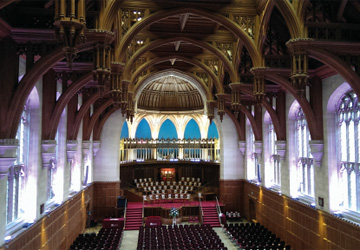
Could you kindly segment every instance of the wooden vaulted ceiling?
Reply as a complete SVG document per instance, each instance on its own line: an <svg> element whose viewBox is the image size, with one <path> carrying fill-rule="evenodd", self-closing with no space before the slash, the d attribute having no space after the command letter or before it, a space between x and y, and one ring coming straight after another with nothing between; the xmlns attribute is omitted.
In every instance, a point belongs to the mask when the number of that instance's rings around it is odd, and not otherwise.
<svg viewBox="0 0 360 250"><path fill-rule="evenodd" d="M351 52L358 51L360 15L360 4L356 1L341 0L337 1L313 0L305 1L273 0L173 0L146 0L142 1L128 0L107 1L103 0L86 0L86 42L79 45L79 50L72 67L68 67L64 58L57 54L61 46L57 41L54 30L54 0L37 0L25 1L5 0L0 2L0 16L2 20L0 30L1 38L8 36L18 44L19 54L25 57L31 52L36 58L32 67L36 67L37 60L53 53L58 60L46 66L46 70L53 70L57 79L62 79L68 87L77 84L72 93L82 93L85 101L90 99L99 111L98 119L104 119L117 109L127 109L123 106L111 104L112 95L110 89L99 89L97 80L91 77L94 67L94 48L105 39L104 30L111 39L112 61L121 68L121 80L128 83L127 89L130 98L138 97L134 106L140 109L175 111L206 109L206 104L215 107L223 101L226 113L243 129L243 116L249 118L252 125L256 126L256 119L252 115L250 106L255 103L253 91L254 74L257 69L261 68L265 75L265 100L261 103L275 120L276 111L271 111L270 98L286 91L294 95L304 109L307 116L312 117L311 105L296 95L296 91L289 82L291 71L289 40L304 39L310 38L309 61L309 76L323 78L336 73L348 72L347 66L355 68L355 74L346 79L351 85L359 75L359 61L347 55ZM173 83L170 72L176 72L183 85L190 87L171 99L165 100L168 92L159 90L158 73L170 81L162 85ZM240 92L241 108L235 112L232 105L232 83L241 83ZM332 55L341 59L325 60ZM318 125L310 128L312 135ZM187 83L182 79L192 80L192 84ZM174 84L172 88L174 91L179 85ZM109 99L109 106L103 106ZM354 82L354 90L359 90ZM28 87L34 86L33 81ZM261 137L260 133L255 136Z"/></svg>

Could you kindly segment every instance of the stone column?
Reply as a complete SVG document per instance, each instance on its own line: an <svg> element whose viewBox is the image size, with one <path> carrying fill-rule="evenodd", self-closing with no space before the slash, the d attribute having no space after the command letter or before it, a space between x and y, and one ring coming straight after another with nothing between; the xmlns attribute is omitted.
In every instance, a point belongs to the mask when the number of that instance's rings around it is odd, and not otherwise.
<svg viewBox="0 0 360 250"><path fill-rule="evenodd" d="M0 246L4 244L4 239L6 232L6 212L7 206L6 208L7 181L8 171L11 165L13 165L16 159L16 152L18 145L18 140L14 139L4 139L0 141Z"/></svg>
<svg viewBox="0 0 360 250"><path fill-rule="evenodd" d="M281 191L282 193L290 196L290 190L289 173L289 169L284 166L286 166L285 162L286 152L286 141L284 140L277 140L275 143L276 150L278 155L279 155L279 159L281 179Z"/></svg>

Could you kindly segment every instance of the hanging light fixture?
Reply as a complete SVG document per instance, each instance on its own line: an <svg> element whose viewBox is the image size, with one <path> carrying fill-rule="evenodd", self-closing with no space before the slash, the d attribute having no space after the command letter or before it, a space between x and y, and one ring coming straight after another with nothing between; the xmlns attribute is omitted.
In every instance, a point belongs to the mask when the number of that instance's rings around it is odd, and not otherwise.
<svg viewBox="0 0 360 250"><path fill-rule="evenodd" d="M129 93L127 106L126 113L127 117L126 117L130 122L132 124L134 116L135 111L134 110L135 105L135 101L132 97L133 93Z"/></svg>
<svg viewBox="0 0 360 250"><path fill-rule="evenodd" d="M118 108L121 108L122 95L122 91L121 74L124 67L124 64L120 63L112 62L111 67L112 68L111 72L111 94L114 102L114 106Z"/></svg>
<svg viewBox="0 0 360 250"><path fill-rule="evenodd" d="M239 83L232 83L229 85L232 90L232 96L231 107L234 112L235 117L238 118L238 116L240 109L241 104L240 101L240 93L241 95L240 86L243 84Z"/></svg>
<svg viewBox="0 0 360 250"><path fill-rule="evenodd" d="M291 84L297 91L300 97L305 97L306 86L307 86L309 82L308 67L308 60L307 47L309 42L314 40L310 38L301 38L299 39L292 39L286 43L287 46L291 52L291 71L290 78Z"/></svg>
<svg viewBox="0 0 360 250"><path fill-rule="evenodd" d="M207 101L207 115L210 122L211 125L212 123L213 118L214 120L214 108L212 104L213 101Z"/></svg>
<svg viewBox="0 0 360 250"><path fill-rule="evenodd" d="M55 0L55 8L54 27L55 25L57 39L62 43L64 52L69 68L71 68L74 60L77 54L77 47L80 42L84 42L85 40L86 19L85 18L85 0Z"/></svg>
<svg viewBox="0 0 360 250"><path fill-rule="evenodd" d="M218 105L218 114L220 118L221 123L223 121L223 117L225 114L225 102L224 97L225 99L225 94L218 94L216 95L218 99L217 103Z"/></svg>
<svg viewBox="0 0 360 250"><path fill-rule="evenodd" d="M261 107L261 104L265 96L265 72L266 68L264 67L256 67L258 68L253 68L249 70L254 74L253 87L253 94L255 99L256 105Z"/></svg>
<svg viewBox="0 0 360 250"><path fill-rule="evenodd" d="M300 97L304 97L305 95L306 86L308 85L309 76L308 73L308 57L306 51L296 51L292 53L291 64L291 77L290 75L291 85L295 88L296 88Z"/></svg>

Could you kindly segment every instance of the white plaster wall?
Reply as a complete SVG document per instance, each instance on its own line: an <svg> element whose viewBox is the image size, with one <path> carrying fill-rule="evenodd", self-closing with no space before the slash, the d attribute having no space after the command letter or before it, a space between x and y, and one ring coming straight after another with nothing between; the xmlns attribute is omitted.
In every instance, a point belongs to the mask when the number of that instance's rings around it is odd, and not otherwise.
<svg viewBox="0 0 360 250"><path fill-rule="evenodd" d="M223 121L221 123L219 118L216 114L214 119L218 129L220 138L221 161L220 166L220 180L236 180L244 178L244 164L243 157L239 149L239 140L236 129L235 125L231 119L228 115L224 115ZM215 109L214 113L217 114L217 110Z"/></svg>
<svg viewBox="0 0 360 250"><path fill-rule="evenodd" d="M37 125L36 125L34 129L38 129L38 149L36 153L38 154L37 164L37 194L36 199L37 197L36 214L36 219L42 218L41 217L40 210L40 206L41 204L45 204L47 199L47 169L42 167L41 146L42 142L41 140L42 136L41 131L42 133L42 112L40 112L41 114L39 118L40 118ZM40 103L39 108L40 111L42 111L43 99L42 79L41 77L38 83L38 91Z"/></svg>
<svg viewBox="0 0 360 250"><path fill-rule="evenodd" d="M65 184L65 173L69 170L65 167L67 166L66 147L67 123L67 108L65 108L62 113L61 118L59 122L58 128L57 143L56 166L55 180L54 182L55 198L56 202L60 204L65 200L66 200L67 196L65 196L68 192L68 185Z"/></svg>
<svg viewBox="0 0 360 250"><path fill-rule="evenodd" d="M42 127L41 123L42 117L42 113L40 107L36 109L30 109L30 121L29 144L29 153L27 175L26 192L25 194L27 206L26 205L25 216L30 220L34 220L40 217L39 208L39 202L36 198L39 191L37 188L38 186L38 173L42 168L41 161L42 163L41 154L41 135Z"/></svg>
<svg viewBox="0 0 360 250"><path fill-rule="evenodd" d="M339 192L338 173L337 142L337 135L336 131L337 127L336 122L336 114L335 114L337 102L345 92L349 91L351 88L340 75L336 75L323 80L323 110L324 150L321 171L318 173L323 177L317 179L316 188L318 191L318 195L324 198L324 210L330 212L339 209L339 203L341 202L343 193ZM341 91L337 88L342 87Z"/></svg>
<svg viewBox="0 0 360 250"><path fill-rule="evenodd" d="M105 181L109 182L114 181L120 181L119 155L119 151L121 130L124 122L126 118L121 116L121 111L117 109L107 120L104 125L101 133L100 142L101 142L99 151L97 153L94 159L94 181Z"/></svg>

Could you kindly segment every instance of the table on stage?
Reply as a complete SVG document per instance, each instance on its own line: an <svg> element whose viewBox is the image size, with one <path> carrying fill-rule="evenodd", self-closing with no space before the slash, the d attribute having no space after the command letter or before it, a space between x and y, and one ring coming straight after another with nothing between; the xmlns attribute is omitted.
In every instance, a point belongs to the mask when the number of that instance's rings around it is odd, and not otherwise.
<svg viewBox="0 0 360 250"><path fill-rule="evenodd" d="M121 228L124 224L124 218L106 218L108 219L104 219L103 222L102 227L107 229L112 228Z"/></svg>
<svg viewBox="0 0 360 250"><path fill-rule="evenodd" d="M161 221L161 217L159 216L148 216L146 220L146 226L158 226L162 225Z"/></svg>

